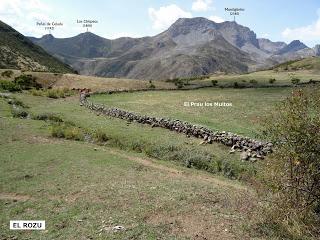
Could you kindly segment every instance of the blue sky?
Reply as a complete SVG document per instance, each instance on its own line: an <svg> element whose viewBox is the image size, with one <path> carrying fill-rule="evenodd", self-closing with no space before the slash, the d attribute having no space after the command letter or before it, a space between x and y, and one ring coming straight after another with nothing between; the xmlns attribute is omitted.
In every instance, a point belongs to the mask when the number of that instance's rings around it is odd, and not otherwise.
<svg viewBox="0 0 320 240"><path fill-rule="evenodd" d="M200 0L118 0L114 1L108 0L92 0L88 1L62 0L0 0L0 19L9 24L25 35L40 37L48 32L44 28L35 26L37 21L62 22L63 26L55 28L51 33L57 37L68 37L76 35L86 30L76 23L76 19L90 19L99 21L90 31L106 38L115 38L123 36L139 37L155 35L164 30L179 17L205 17L216 21L233 20L232 16L225 12L225 7L231 8L236 7L246 9L236 19L238 23L250 27L260 37L265 37L273 40L289 42L295 39L301 40L310 46L320 43L320 0Z"/></svg>

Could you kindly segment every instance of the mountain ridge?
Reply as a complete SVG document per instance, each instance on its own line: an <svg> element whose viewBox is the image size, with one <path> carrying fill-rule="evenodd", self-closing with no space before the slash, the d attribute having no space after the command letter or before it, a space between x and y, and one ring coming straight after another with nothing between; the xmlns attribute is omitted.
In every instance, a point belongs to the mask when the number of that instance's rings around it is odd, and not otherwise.
<svg viewBox="0 0 320 240"><path fill-rule="evenodd" d="M8 25L1 21L0 22L0 68L7 68L27 70L38 71L63 72L73 72L72 68L61 62L57 59L50 55L43 49L39 46L35 44L26 37L21 34Z"/></svg>
<svg viewBox="0 0 320 240"><path fill-rule="evenodd" d="M202 17L195 18L180 18L166 30L152 37L132 38L124 37L112 40L88 32L69 38L56 38L49 36L38 38L29 38L35 43L40 45L49 52L74 68L82 74L109 77L120 77L146 79L166 79L180 77L187 77L210 74L217 72L241 73L263 68L267 68L285 61L319 54L318 48L311 49L299 41L295 40L288 44L281 42L273 42L267 39L258 38L252 30L235 22L227 22L217 23Z"/></svg>

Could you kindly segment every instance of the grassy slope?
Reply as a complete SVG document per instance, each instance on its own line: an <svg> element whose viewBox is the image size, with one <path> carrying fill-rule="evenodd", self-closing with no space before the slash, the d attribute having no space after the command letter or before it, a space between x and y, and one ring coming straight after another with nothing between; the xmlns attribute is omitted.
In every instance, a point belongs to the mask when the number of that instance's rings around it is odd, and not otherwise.
<svg viewBox="0 0 320 240"><path fill-rule="evenodd" d="M142 154L129 153L108 147L103 147L85 143L52 139L49 135L47 122L17 119L11 119L8 105L0 98L0 130L1 134L0 145L0 198L0 238L16 237L24 239L146 239L192 239L197 238L218 239L241 239L250 238L244 230L256 200L252 190L235 182L211 176L205 173L145 158ZM158 129L144 128L141 136L137 133L138 126L133 125L128 128L122 121L95 116L77 105L76 99L71 98L56 100L17 94L18 98L25 100L33 113L46 111L59 112L65 117L85 125L89 124L93 127L103 126L109 134L119 134L128 139L135 138L140 139L158 136L158 141L185 141L179 135ZM8 231L9 219L45 219L47 226L47 231ZM126 232L113 233L109 228L120 224L127 228ZM41 100L46 107L37 106Z"/></svg>
<svg viewBox="0 0 320 240"><path fill-rule="evenodd" d="M0 46L4 46L8 47L13 51L17 53L22 56L30 58L34 61L42 65L47 67L50 72L72 72L73 70L68 66L52 56L40 47L34 44L27 38L13 29L11 27L0 21ZM7 62L7 68L16 68L19 66L12 66L12 62Z"/></svg>
<svg viewBox="0 0 320 240"><path fill-rule="evenodd" d="M109 137L113 139L119 139L124 145L141 146L146 146L150 144L163 145L171 145L189 148L197 145L201 142L199 139L191 138L186 138L184 135L169 131L165 129L157 128L152 128L147 125L142 125L137 123L133 123L129 125L124 120L113 118L108 118L101 116L97 116L84 107L79 106L78 95L67 99L58 99L56 100L43 97L39 97L26 94L15 94L17 98L21 100L31 108L28 110L32 113L37 114L50 112L59 114L63 119L75 122L79 126L89 129L100 129L106 132ZM238 154L231 156L228 152L229 148L220 144L215 144L211 145L201 145L201 149L206 150L214 154L215 156L227 159L234 160L239 158Z"/></svg>
<svg viewBox="0 0 320 240"><path fill-rule="evenodd" d="M88 88L94 91L112 90L123 89L147 89L150 85L149 81L129 79L107 78L89 76L85 76L73 74L59 74L40 72L23 72L26 74L31 74L36 77L38 82L42 84L44 87L61 88L70 88L68 89L77 88ZM166 82L158 81L151 82L158 88L175 88L174 84ZM14 74L11 78L0 77L3 79L11 80L18 76L22 74L22 72L18 70L12 70ZM4 69L0 69L0 74L6 70Z"/></svg>
<svg viewBox="0 0 320 240"><path fill-rule="evenodd" d="M237 83L241 85L252 86L272 86L291 85L291 78L299 78L301 81L301 83L310 81L310 79L320 81L319 71L311 70L289 71L283 71L265 70L267 71L252 72L252 73L237 75L239 74L221 75L215 75L209 78L210 79L192 81L193 83L210 85L212 80L218 80L218 86L222 85L233 86L234 82L239 82ZM276 79L275 83L271 84L269 83L269 79ZM257 81L257 84L250 84L250 80L253 80Z"/></svg>
<svg viewBox="0 0 320 240"><path fill-rule="evenodd" d="M290 71L299 70L297 71L304 70L308 70L319 74L320 72L320 57L312 57L308 58L305 58L301 60L290 61L279 65L274 67L274 70L279 71Z"/></svg>
<svg viewBox="0 0 320 240"><path fill-rule="evenodd" d="M132 111L153 116L175 118L197 124L204 125L213 129L223 130L254 137L259 131L260 122L268 113L272 108L274 104L278 102L291 92L289 88L247 89L231 89L209 88L189 91L180 91L172 92L168 91L154 92L140 92L127 94L95 95L91 97L92 101L107 104L105 105L113 106ZM183 107L184 102L233 102L233 107Z"/></svg>

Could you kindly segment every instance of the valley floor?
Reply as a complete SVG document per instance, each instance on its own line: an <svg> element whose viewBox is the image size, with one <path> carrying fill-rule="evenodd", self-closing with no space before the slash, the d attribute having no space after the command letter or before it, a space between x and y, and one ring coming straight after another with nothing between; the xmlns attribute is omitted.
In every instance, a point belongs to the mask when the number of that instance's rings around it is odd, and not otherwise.
<svg viewBox="0 0 320 240"><path fill-rule="evenodd" d="M0 145L0 204L1 208L0 223L0 239L7 239L254 239L248 233L248 224L257 199L250 187L228 179L167 162L151 159L142 154L111 147L67 140L54 139L50 136L47 122L35 120L12 118L9 105L0 98L0 130L1 134ZM96 127L106 126L110 129L118 128L118 134L127 133L127 138L135 134L137 126L131 125L131 132L125 129L125 124L115 119L107 119L97 116L78 106L76 97L55 100L46 98L20 94L16 94L17 98L23 99L32 112L60 112L63 117ZM8 229L9 221L14 219L37 219L46 220L46 231L12 231ZM173 133L158 129L146 130L146 135L140 136L141 140L149 138L151 134L157 134L163 138L174 140L185 138ZM119 225L125 227L125 231L115 232L112 228ZM223 147L211 145L218 152L225 152ZM109 134L117 134L110 130ZM196 140L190 139L190 144ZM165 135L170 134L172 139Z"/></svg>

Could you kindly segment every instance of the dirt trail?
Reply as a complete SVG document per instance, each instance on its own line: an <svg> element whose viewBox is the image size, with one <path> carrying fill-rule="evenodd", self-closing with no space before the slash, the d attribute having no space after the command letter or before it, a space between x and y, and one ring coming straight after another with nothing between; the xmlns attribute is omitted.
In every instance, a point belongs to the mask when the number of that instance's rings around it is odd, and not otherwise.
<svg viewBox="0 0 320 240"><path fill-rule="evenodd" d="M13 193L8 193L0 192L0 200L7 200L22 201L26 201L30 199L32 199L32 197L28 195L25 195Z"/></svg>

